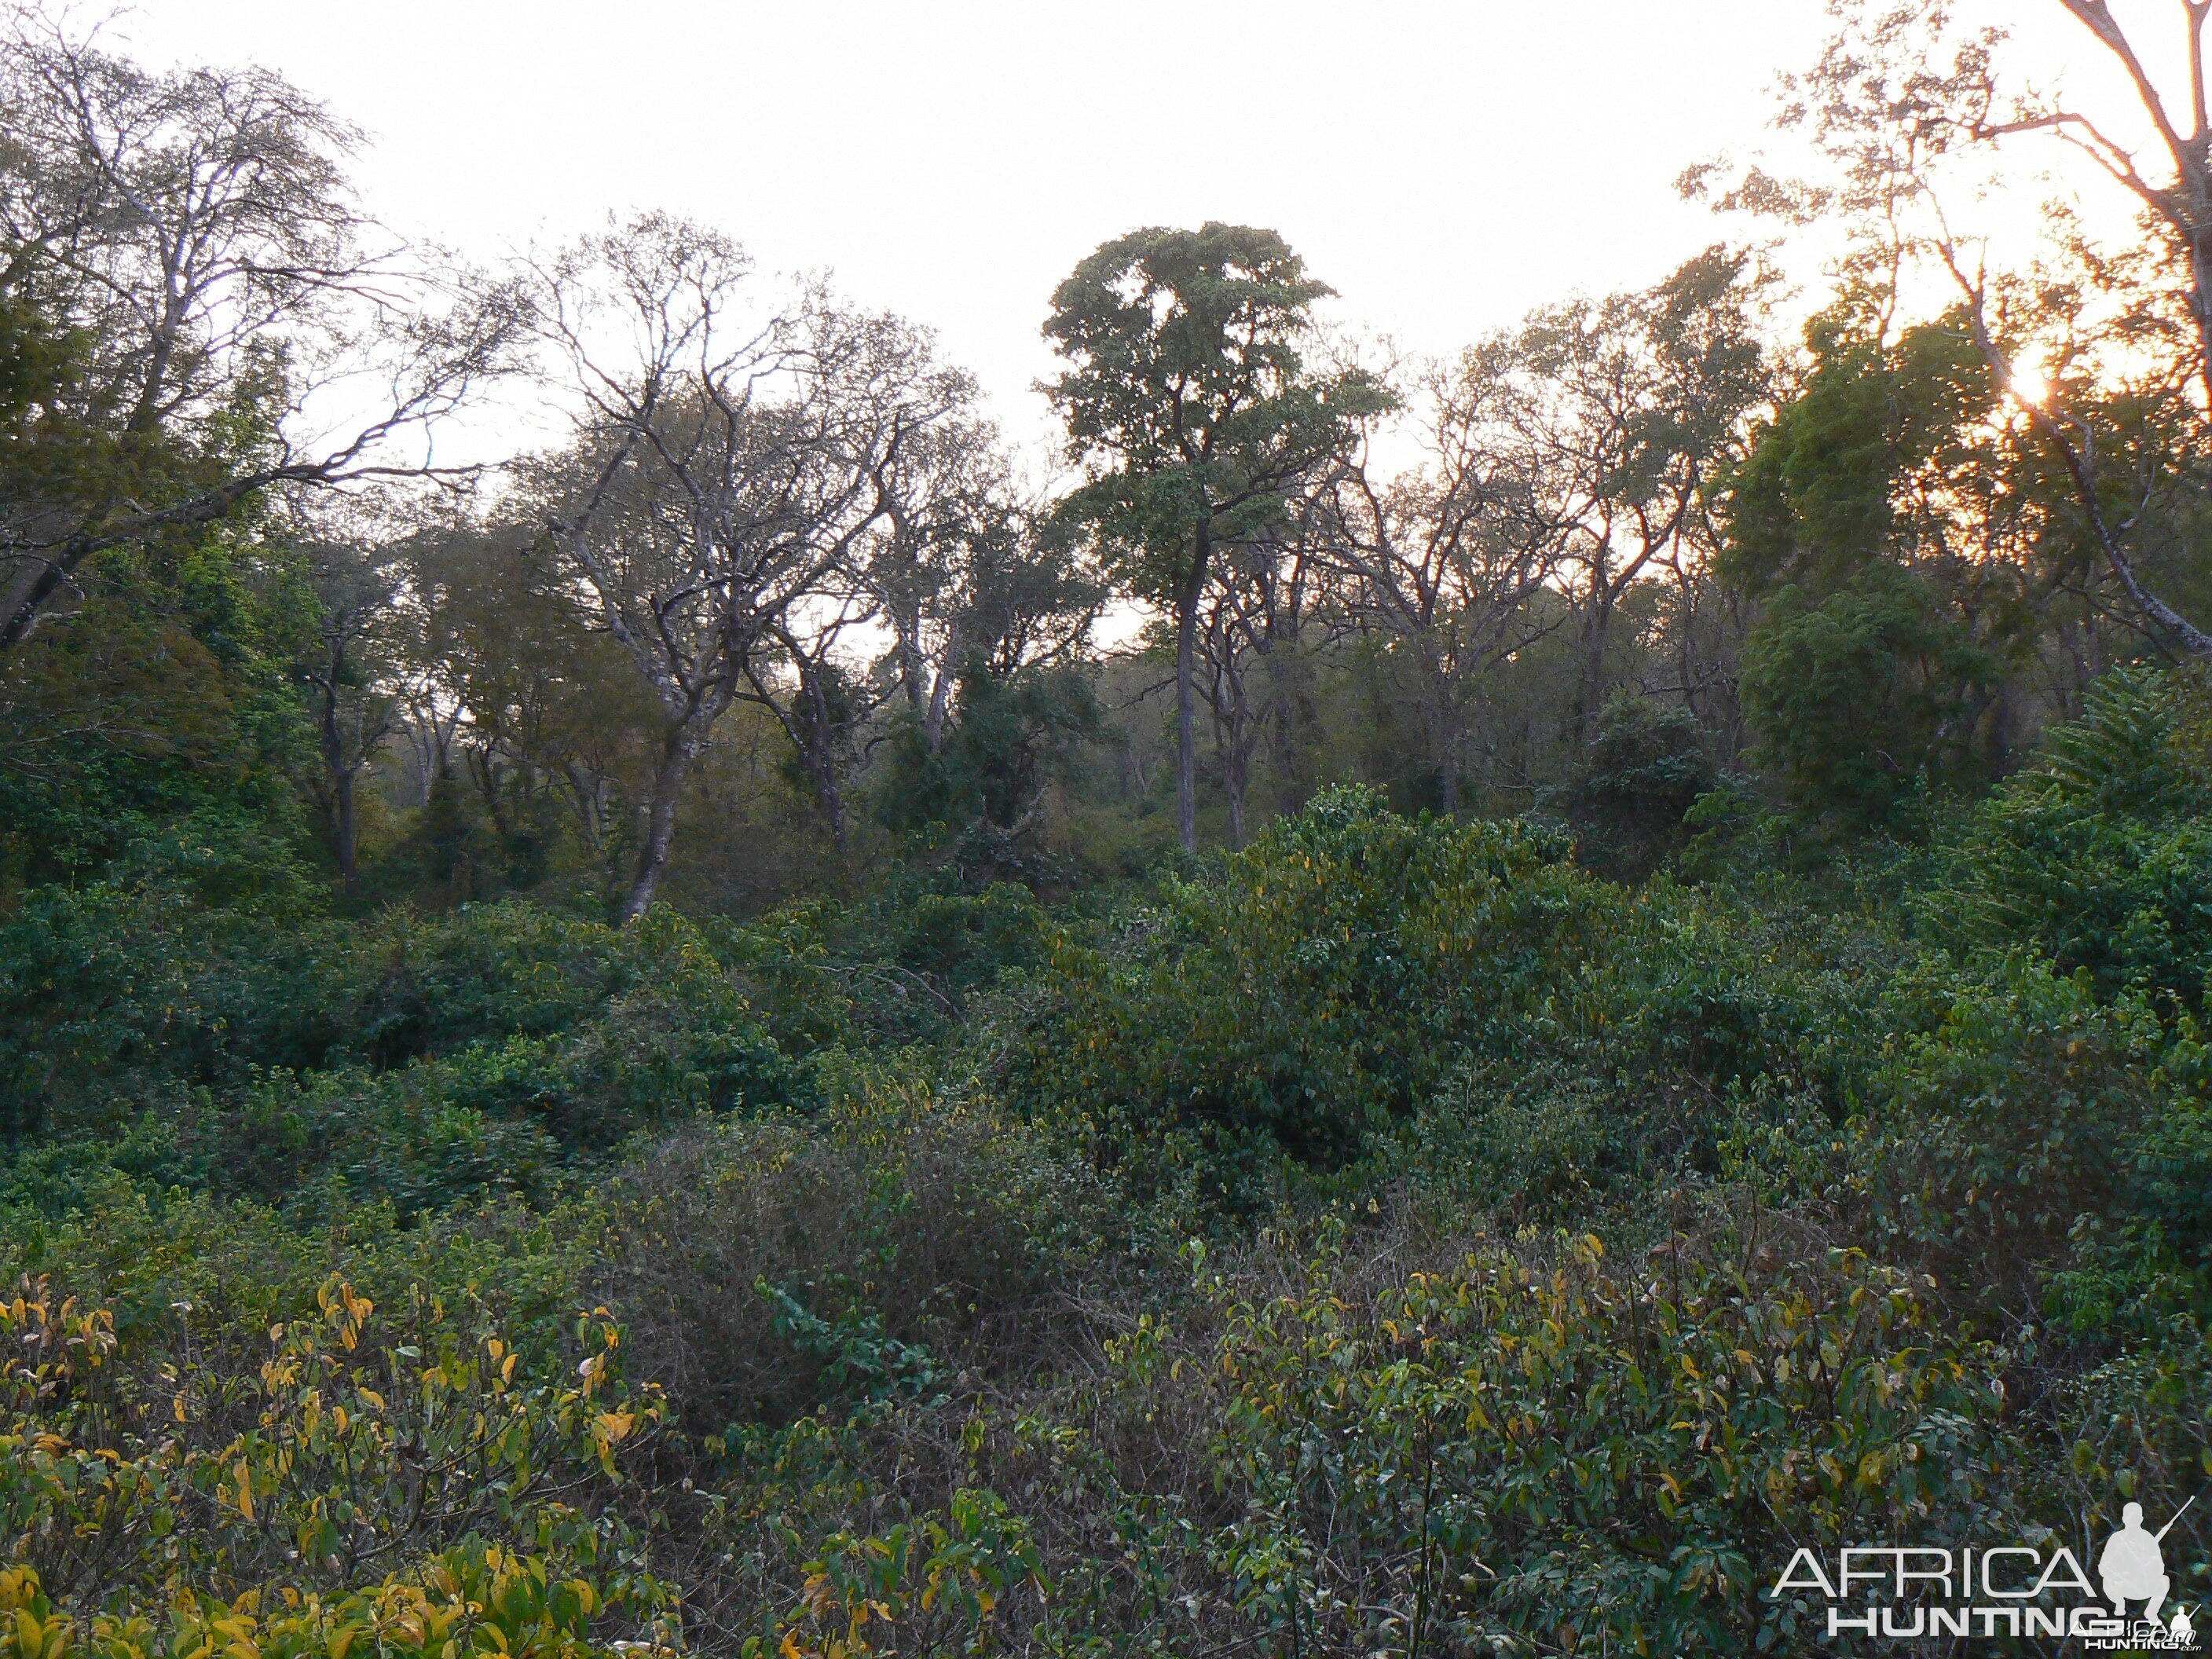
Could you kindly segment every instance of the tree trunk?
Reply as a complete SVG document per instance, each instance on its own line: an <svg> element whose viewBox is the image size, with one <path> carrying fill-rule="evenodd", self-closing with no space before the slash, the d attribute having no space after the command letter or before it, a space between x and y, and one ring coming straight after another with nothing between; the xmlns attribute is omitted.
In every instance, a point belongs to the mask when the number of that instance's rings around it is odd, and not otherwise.
<svg viewBox="0 0 2212 1659"><path fill-rule="evenodd" d="M631 889L620 911L620 922L624 927L633 923L651 906L668 863L682 787L701 744L693 720L687 720L670 732L656 775L648 812L647 831Z"/></svg>
<svg viewBox="0 0 2212 1659"><path fill-rule="evenodd" d="M933 756L939 751L944 740L952 690L963 643L957 623L951 632L931 684L922 716L922 727L926 752Z"/></svg>
<svg viewBox="0 0 2212 1659"><path fill-rule="evenodd" d="M1210 550L1210 526L1201 520L1194 538L1194 555L1189 574L1177 598L1177 827L1180 843L1186 853L1196 851L1195 814L1194 653L1198 603L1204 587Z"/></svg>
<svg viewBox="0 0 2212 1659"><path fill-rule="evenodd" d="M1452 690L1431 641L1424 639L1417 656L1425 709L1425 722L1432 755L1437 767L1439 809L1444 817L1456 818L1461 809L1456 713Z"/></svg>
<svg viewBox="0 0 2212 1659"><path fill-rule="evenodd" d="M487 745L464 762L482 796L495 833L504 845L510 837L511 829L501 793L490 750ZM449 775L449 769L441 763L439 775Z"/></svg>
<svg viewBox="0 0 2212 1659"><path fill-rule="evenodd" d="M818 672L805 675L802 691L805 704L805 741L801 744L802 757L814 781L819 806L840 853L847 847L847 831L844 810L836 775L837 767L831 718Z"/></svg>
<svg viewBox="0 0 2212 1659"><path fill-rule="evenodd" d="M1228 727L1224 781L1227 798L1231 846L1242 850L1247 840L1246 808L1249 774L1250 724L1241 684L1232 687L1232 703Z"/></svg>
<svg viewBox="0 0 2212 1659"><path fill-rule="evenodd" d="M322 702L318 725L322 755L330 780L330 814L333 850L343 895L350 899L357 881L357 837L354 767L348 763L337 690L343 678L344 663L342 653L332 650L328 682L316 685Z"/></svg>
<svg viewBox="0 0 2212 1659"><path fill-rule="evenodd" d="M30 633L48 599L59 588L76 561L58 551L51 557L34 562L26 557L22 571L10 582L0 604L0 650L17 645Z"/></svg>
<svg viewBox="0 0 2212 1659"><path fill-rule="evenodd" d="M1578 743L1589 743L1596 717L1603 705L1606 690L1606 662L1611 623L1617 595L1610 591L1601 597L1584 623L1583 656L1573 710L1575 738Z"/></svg>
<svg viewBox="0 0 2212 1659"><path fill-rule="evenodd" d="M340 766L333 769L331 804L333 842L342 891L349 900L354 895L357 880L357 836L354 772Z"/></svg>
<svg viewBox="0 0 2212 1659"><path fill-rule="evenodd" d="M818 750L808 757L810 769L815 782L818 806L830 831L834 845L842 853L847 847L848 830L842 794L836 780L836 762L833 755Z"/></svg>

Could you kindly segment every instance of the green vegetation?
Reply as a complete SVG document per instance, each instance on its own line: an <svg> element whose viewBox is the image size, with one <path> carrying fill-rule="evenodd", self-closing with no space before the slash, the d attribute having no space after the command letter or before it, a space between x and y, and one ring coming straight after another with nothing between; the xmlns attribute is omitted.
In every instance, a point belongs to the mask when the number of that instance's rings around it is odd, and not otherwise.
<svg viewBox="0 0 2212 1659"><path fill-rule="evenodd" d="M743 252L714 230L649 214L492 281L437 283L389 339L402 426L489 375L536 376L574 428L463 503L365 440L318 459L286 436L308 370L377 334L333 322L336 289L165 287L153 227L198 227L231 271L337 270L358 252L343 124L259 71L159 76L24 18L0 53L11 133L0 264L0 1659L939 1655L1850 1653L1817 1596L1775 1585L1800 1549L2094 1540L2135 1501L2163 1521L2212 1481L2212 654L2207 475L2193 264L2148 245L1911 321L1900 270L1956 269L1937 233L1905 234L1919 177L1866 162L1894 134L1875 58L1814 75L1858 252L1799 345L1776 334L1754 261L1717 248L1644 292L1546 308L1448 364L1383 372L1316 331L1324 288L1273 232L1218 224L1108 241L1051 298L1073 489L1044 502L925 331L821 291L761 314ZM1975 97L1986 40L1917 88L1914 151ZM2212 1507L2194 1503L2166 1540L2179 1603L2212 1595ZM130 137L161 122L264 161L246 179ZM2040 403L2007 391L2009 360L2070 341ZM1123 649L1099 645L1107 605L1152 615Z"/></svg>

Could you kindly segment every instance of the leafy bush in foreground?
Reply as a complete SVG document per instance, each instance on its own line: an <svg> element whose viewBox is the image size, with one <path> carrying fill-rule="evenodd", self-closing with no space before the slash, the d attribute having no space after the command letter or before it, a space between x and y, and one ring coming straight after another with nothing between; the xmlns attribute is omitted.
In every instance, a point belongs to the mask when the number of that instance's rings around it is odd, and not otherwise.
<svg viewBox="0 0 2212 1659"><path fill-rule="evenodd" d="M420 1299L386 1334L371 1338L372 1304L341 1280L323 1286L314 1314L270 1326L256 1356L223 1340L192 1343L187 1310L173 1343L121 1345L108 1310L58 1298L40 1283L0 1308L0 1551L15 1565L5 1592L33 1623L106 1615L93 1629L96 1651L191 1651L179 1631L247 1618L266 1601L274 1638L290 1618L289 1644L410 1630L428 1617L580 1647L587 1619L604 1606L650 1617L667 1598L637 1561L632 1536L596 1494L622 1480L621 1461L647 1437L660 1407L620 1381L617 1329L603 1319L577 1327L583 1359L568 1375L536 1378L498 1336ZM167 1637L136 1615L161 1602L171 1609Z"/></svg>

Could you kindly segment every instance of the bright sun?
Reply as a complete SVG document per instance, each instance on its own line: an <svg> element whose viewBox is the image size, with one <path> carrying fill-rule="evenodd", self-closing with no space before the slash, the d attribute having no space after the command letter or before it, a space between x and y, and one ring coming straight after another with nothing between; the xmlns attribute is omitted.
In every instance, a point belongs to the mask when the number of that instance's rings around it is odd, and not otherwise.
<svg viewBox="0 0 2212 1659"><path fill-rule="evenodd" d="M2042 366L2032 361L2015 362L2008 382L2011 392L2024 405L2040 406L2046 401L2051 390L2049 376Z"/></svg>

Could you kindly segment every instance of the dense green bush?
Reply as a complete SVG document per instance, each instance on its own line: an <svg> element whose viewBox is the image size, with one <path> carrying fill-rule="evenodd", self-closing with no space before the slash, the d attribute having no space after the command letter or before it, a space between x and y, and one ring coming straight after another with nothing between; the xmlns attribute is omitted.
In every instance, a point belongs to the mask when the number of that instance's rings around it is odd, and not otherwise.
<svg viewBox="0 0 2212 1659"><path fill-rule="evenodd" d="M1266 1204L1287 1167L1310 1176L1378 1159L1336 1183L1346 1191L1383 1177L1409 1145L1433 1176L1445 1146L1465 1182L1504 1195L1544 1177L1540 1167L1468 1126L1522 1108L1581 1122L1585 1165L1605 1164L1615 1186L1682 1166L1711 1172L1740 1104L1782 1103L1838 1123L1877 1060L1878 1039L1855 1023L1876 1003L1887 944L1856 924L1778 904L1768 911L1662 880L1633 895L1577 871L1557 841L1524 826L1401 818L1360 791L1336 791L1273 827L1209 877L1170 886L1162 907L1125 912L1058 945L1050 969L1011 1000L989 1080L1008 1105L1073 1138L1132 1193L1182 1192L1200 1207L1248 1212Z"/></svg>
<svg viewBox="0 0 2212 1659"><path fill-rule="evenodd" d="M576 1156L605 1152L640 1127L691 1113L805 1106L811 1081L753 1014L730 945L667 913L629 933L512 901L426 919L391 912L374 926L193 908L162 889L100 888L23 908L1 928L25 947L0 967L0 1042L17 1136L36 1129L58 1167L0 1183L0 1197L57 1212L73 1201L68 1165L107 1164L153 1181L303 1202L332 1174L356 1196L388 1195L405 1215L501 1187L544 1194Z"/></svg>
<svg viewBox="0 0 2212 1659"><path fill-rule="evenodd" d="M1193 1185L1200 1201L1248 1211L1262 1203L1282 1154L1319 1170L1342 1166L1395 1128L1468 1056L1497 1051L1553 1003L1553 967L1601 935L1620 901L1566 864L1565 844L1520 826L1401 819L1366 791L1329 790L1203 878L1170 884L1161 907L1118 916L1092 941L1063 940L1032 994L994 1077L1007 1102L1073 1136L1138 1194Z"/></svg>
<svg viewBox="0 0 2212 1659"><path fill-rule="evenodd" d="M1940 933L1978 945L2033 945L2065 973L2085 969L2106 997L2130 990L2162 994L2202 1012L2212 967L2212 697L2198 676L2117 671L2091 688L2081 718L2048 731L2034 763L2001 785L1978 810L1952 854L1954 874L1921 902L1930 923Z"/></svg>

